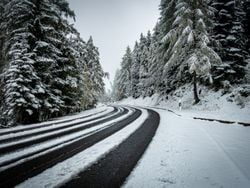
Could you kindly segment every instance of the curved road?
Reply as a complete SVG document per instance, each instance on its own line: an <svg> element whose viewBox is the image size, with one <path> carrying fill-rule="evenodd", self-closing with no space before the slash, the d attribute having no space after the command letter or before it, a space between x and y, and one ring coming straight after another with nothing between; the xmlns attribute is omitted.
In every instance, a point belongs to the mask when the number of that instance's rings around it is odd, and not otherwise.
<svg viewBox="0 0 250 188"><path fill-rule="evenodd" d="M0 133L0 187L12 187L24 181L41 173L56 164L65 160L105 139L131 124L142 115L142 110L138 108L127 107L123 106L118 106L114 107L107 107L107 109L85 116L65 120L53 121L47 123L43 123L30 127L10 130ZM94 164L81 172L74 178L68 182L62 187L117 187L121 186L135 166L145 151L152 139L158 127L160 118L158 114L152 110L148 110L148 117L134 132L117 147L103 157Z"/></svg>

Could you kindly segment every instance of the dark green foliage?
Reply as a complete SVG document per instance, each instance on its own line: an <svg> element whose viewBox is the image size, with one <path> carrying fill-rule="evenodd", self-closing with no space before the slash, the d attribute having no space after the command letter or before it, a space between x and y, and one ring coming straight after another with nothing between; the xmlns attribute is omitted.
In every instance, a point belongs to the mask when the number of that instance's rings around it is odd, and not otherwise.
<svg viewBox="0 0 250 188"><path fill-rule="evenodd" d="M213 30L213 38L218 42L215 46L215 49L222 59L224 63L220 66L215 67L213 72L215 80L215 84L220 85L220 83L226 80L230 81L232 83L242 83L245 76L245 68L246 64L244 60L246 59L247 54L246 50L246 46L247 36L245 35L245 31L243 21L246 20L246 15L243 9L243 5L242 1L222 0L213 1L211 5L216 9L214 18L215 26Z"/></svg>

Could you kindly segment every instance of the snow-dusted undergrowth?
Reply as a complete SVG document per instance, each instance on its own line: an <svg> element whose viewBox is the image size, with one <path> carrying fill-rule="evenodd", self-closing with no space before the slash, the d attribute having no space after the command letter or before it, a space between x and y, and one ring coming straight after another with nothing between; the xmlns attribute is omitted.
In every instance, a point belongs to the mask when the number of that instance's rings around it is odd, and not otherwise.
<svg viewBox="0 0 250 188"><path fill-rule="evenodd" d="M181 115L191 117L202 117L219 119L235 121L237 122L242 121L250 124L250 96L246 97L240 96L239 93L240 88L233 89L231 93L224 94L221 90L216 92L209 89L205 87L200 86L201 91L200 96L201 101L198 105L193 105L193 94L191 85L187 85L182 87L167 97L160 97L156 94L151 97L141 98L136 99L128 98L117 103L121 104L125 104L145 106L153 106L160 107L172 110ZM179 107L179 102L183 103L181 111Z"/></svg>

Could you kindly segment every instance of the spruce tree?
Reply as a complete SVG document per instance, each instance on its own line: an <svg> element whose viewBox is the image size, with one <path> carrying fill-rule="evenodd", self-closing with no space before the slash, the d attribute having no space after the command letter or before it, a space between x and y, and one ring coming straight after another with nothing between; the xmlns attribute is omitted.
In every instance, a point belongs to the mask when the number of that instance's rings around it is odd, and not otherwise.
<svg viewBox="0 0 250 188"><path fill-rule="evenodd" d="M118 80L119 85L118 87L120 91L121 95L120 93L121 98L125 98L131 96L132 92L132 82L131 84L132 79L131 75L132 57L132 52L130 48L131 47L127 47L126 52L122 59L121 66L119 81Z"/></svg>
<svg viewBox="0 0 250 188"><path fill-rule="evenodd" d="M215 26L213 30L213 37L218 43L218 45L215 45L215 50L220 56L222 58L223 64L213 68L213 72L215 79L215 83L219 86L227 80L231 83L240 83L244 80L245 74L245 67L246 63L244 62L247 54L246 49L246 44L247 38L244 31L243 20L245 20L245 14L243 10L243 6L242 1L232 0L216 0L212 1L211 5L216 9L214 18Z"/></svg>
<svg viewBox="0 0 250 188"><path fill-rule="evenodd" d="M141 44L141 55L140 72L140 95L144 97L147 96L147 89L149 86L149 79L150 75L149 74L150 56L150 52L151 38L152 40L150 31L148 31L147 36L143 38L143 36L142 35Z"/></svg>
<svg viewBox="0 0 250 188"><path fill-rule="evenodd" d="M149 48L149 52L148 59L149 57L148 69L147 88L146 96L151 96L155 93L156 93L160 82L161 74L161 70L162 70L159 65L161 64L159 62L160 60L158 55L159 45L160 47L159 42L159 24L157 23L154 29L154 31L152 35L150 44Z"/></svg>
<svg viewBox="0 0 250 188"><path fill-rule="evenodd" d="M131 90L131 96L135 98L138 98L140 95L138 89L138 85L140 81L140 50L138 42L135 42L135 44L134 48L132 52L132 56L131 71L131 85L132 83Z"/></svg>
<svg viewBox="0 0 250 188"><path fill-rule="evenodd" d="M7 126L11 126L17 123L29 123L37 120L38 116L38 112L41 105L41 100L36 96L40 93L43 93L43 89L41 86L41 81L37 74L37 72L34 67L35 63L33 59L35 55L32 50L32 45L31 41L35 38L31 31L30 24L31 26L33 21L32 19L35 7L32 1L16 0L10 0L4 9L4 15L5 21L1 23L1 28L7 33L4 48L6 56L6 68L3 74L3 101L2 105L3 115L2 117L4 122Z"/></svg>
<svg viewBox="0 0 250 188"><path fill-rule="evenodd" d="M87 51L86 43L81 39L79 34L75 34L77 35L73 37L71 37L70 42L71 40L71 44L74 50L74 56L76 63L77 61L78 68L78 72L79 76L78 85L77 91L74 92L79 96L75 98L77 99L75 100L79 100L80 108L81 110L86 109L94 103L94 95L91 90L93 83L93 81L91 79L89 69L88 69L85 57L86 57Z"/></svg>
<svg viewBox="0 0 250 188"><path fill-rule="evenodd" d="M161 12L160 13L160 17L158 25L159 29L159 39L158 41L159 47L157 51L155 60L157 63L157 67L154 71L158 78L159 78L158 91L161 95L165 95L170 91L174 89L177 85L175 80L176 74L176 67L170 70L168 70L168 73L163 74L164 68L167 62L170 57L169 46L169 42L165 40L163 40L164 38L171 29L174 21L174 15L176 3L176 0L161 0L160 8Z"/></svg>
<svg viewBox="0 0 250 188"><path fill-rule="evenodd" d="M87 67L89 71L90 75L90 79L92 80L91 92L92 92L94 96L92 97L94 98L92 106L97 102L100 96L104 94L104 80L103 82L104 73L102 68L100 64L99 55L98 49L94 45L92 37L91 36L87 43L86 47L86 51L85 62L87 63Z"/></svg>
<svg viewBox="0 0 250 188"><path fill-rule="evenodd" d="M4 47L4 43L6 35L6 30L4 28L0 27L0 74L2 73L3 69L3 68L5 65L5 60ZM4 8L5 9L7 2L6 0L1 0L0 3L0 23L2 23L5 21L4 12L5 12ZM1 27L1 24L0 25Z"/></svg>
<svg viewBox="0 0 250 188"><path fill-rule="evenodd" d="M1 109L4 116L2 116L7 125L14 125L17 123L27 123L45 120L52 117L63 115L80 110L80 100L78 95L80 78L80 74L74 52L69 39L66 35L74 33L74 28L67 22L66 16L74 17L74 13L69 9L67 1L60 1L56 0L52 1L44 0L39 1L25 0L12 0L10 1L1 1L0 8L4 11L0 14L2 21L0 25L1 31L1 43L5 43L1 47L1 64L3 61L2 53L6 59L4 62L6 68L2 77L2 99ZM4 41L2 36L4 31Z"/></svg>
<svg viewBox="0 0 250 188"><path fill-rule="evenodd" d="M112 92L111 97L112 95L112 100L117 101L118 101L124 98L124 94L120 89L120 84L121 70L118 69L115 74L114 81L112 87Z"/></svg>
<svg viewBox="0 0 250 188"><path fill-rule="evenodd" d="M74 17L74 13L70 10L66 1L54 1L42 0L40 1L36 1L36 11L33 32L36 38L35 39L33 51L36 54L35 59L35 66L43 83L44 93L41 97L43 103L40 112L40 120L45 120L49 118L64 115L75 110L72 103L75 99L71 96L75 90L75 84L69 82L77 80L72 74L75 74L77 68L74 61L71 53L67 36L71 32L71 28L64 16Z"/></svg>
<svg viewBox="0 0 250 188"><path fill-rule="evenodd" d="M250 53L250 0L246 0L242 1L245 3L243 5L245 13L244 26L244 30L247 41L246 44L246 48L248 52L248 56Z"/></svg>
<svg viewBox="0 0 250 188"><path fill-rule="evenodd" d="M177 76L175 79L182 77L186 67L188 67L189 73L192 75L194 88L193 87L195 103L199 103L199 99L197 89L197 77L203 76L207 76L211 78L210 74L211 64L216 64L221 62L220 58L209 45L210 41L209 31L209 27L211 23L211 19L210 19L213 14L211 7L208 5L206 0L178 0L176 6L174 17L175 18L171 29L168 33L163 40L168 43L169 47L167 52L170 56L166 64L164 71L166 75L169 71L169 70L177 68Z"/></svg>

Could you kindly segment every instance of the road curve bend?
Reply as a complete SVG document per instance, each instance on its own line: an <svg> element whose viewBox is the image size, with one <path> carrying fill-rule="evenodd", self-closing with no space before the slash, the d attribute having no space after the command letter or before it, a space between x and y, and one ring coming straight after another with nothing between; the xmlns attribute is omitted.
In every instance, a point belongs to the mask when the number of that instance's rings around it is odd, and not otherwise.
<svg viewBox="0 0 250 188"><path fill-rule="evenodd" d="M131 135L122 143L115 149L108 154L103 158L93 165L84 171L79 174L78 173L78 177L73 179L61 187L66 188L80 187L89 188L87 187L96 188L101 188L119 187L123 184L138 162L147 148L155 134L159 124L160 118L159 114L153 110L147 109L149 115L146 121Z"/></svg>

